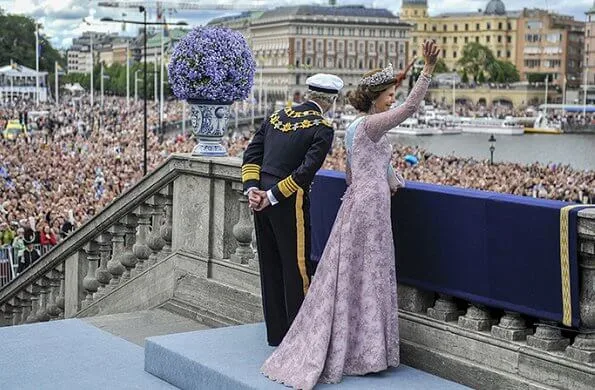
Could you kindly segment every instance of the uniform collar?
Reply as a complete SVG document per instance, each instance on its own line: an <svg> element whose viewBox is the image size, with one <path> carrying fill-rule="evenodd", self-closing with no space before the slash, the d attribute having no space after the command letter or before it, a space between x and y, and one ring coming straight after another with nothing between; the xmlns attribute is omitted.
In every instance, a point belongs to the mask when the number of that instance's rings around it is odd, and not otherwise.
<svg viewBox="0 0 595 390"><path fill-rule="evenodd" d="M316 102L312 100L309 100L303 104L308 105L317 108L320 112L320 114L323 114L324 112L321 106Z"/></svg>

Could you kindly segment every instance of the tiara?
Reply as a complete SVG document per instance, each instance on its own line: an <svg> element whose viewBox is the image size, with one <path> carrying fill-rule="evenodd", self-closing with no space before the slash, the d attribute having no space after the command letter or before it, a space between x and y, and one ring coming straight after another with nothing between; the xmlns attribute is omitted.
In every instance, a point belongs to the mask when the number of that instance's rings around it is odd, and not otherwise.
<svg viewBox="0 0 595 390"><path fill-rule="evenodd" d="M373 86L382 85L388 83L395 80L395 77L392 63L389 63L387 67L378 72L366 77L362 78L359 83L360 86L365 86L369 87Z"/></svg>

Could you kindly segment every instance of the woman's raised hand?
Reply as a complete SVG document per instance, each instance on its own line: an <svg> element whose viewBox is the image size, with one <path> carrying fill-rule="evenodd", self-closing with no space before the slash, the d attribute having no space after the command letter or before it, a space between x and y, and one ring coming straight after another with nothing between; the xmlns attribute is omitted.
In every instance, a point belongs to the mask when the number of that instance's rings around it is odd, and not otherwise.
<svg viewBox="0 0 595 390"><path fill-rule="evenodd" d="M425 63L424 72L431 74L433 71L439 57L440 51L441 51L434 40L426 40L422 45L422 51Z"/></svg>

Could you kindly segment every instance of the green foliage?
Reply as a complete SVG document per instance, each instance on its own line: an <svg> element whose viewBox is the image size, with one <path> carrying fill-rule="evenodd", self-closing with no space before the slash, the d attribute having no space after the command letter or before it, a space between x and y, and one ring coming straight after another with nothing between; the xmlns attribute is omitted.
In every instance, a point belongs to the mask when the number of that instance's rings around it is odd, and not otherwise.
<svg viewBox="0 0 595 390"><path fill-rule="evenodd" d="M531 83L545 82L546 78L549 74L547 73L528 73L527 76L527 80ZM550 75L550 80L552 80L552 78Z"/></svg>
<svg viewBox="0 0 595 390"><path fill-rule="evenodd" d="M469 78L467 73L468 72L464 70L461 78L461 82L464 83L469 83Z"/></svg>
<svg viewBox="0 0 595 390"><path fill-rule="evenodd" d="M126 96L126 66L122 64L114 64L110 66L104 66L104 93L107 95L113 95ZM135 72L138 71L137 76L138 80L137 85L139 99L144 96L144 67L142 63L135 63L130 65L130 96L134 98L135 76ZM61 77L60 82L61 86L67 83L79 83L85 90L89 91L90 77L89 73L70 73ZM153 64L147 63L147 96L154 99L154 73ZM98 93L101 87L100 81L101 73L101 65L95 65L93 77L94 90ZM167 81L167 76L165 73L164 80L164 99L172 95ZM157 69L157 79L158 87L160 81L159 66ZM166 74L167 69L163 68Z"/></svg>
<svg viewBox="0 0 595 390"><path fill-rule="evenodd" d="M463 68L463 72L472 75L475 82L481 83L486 81L486 79L492 82L505 83L515 82L520 80L520 76L518 70L513 64L508 61L497 60L491 50L486 46L474 42L465 45L462 56L458 63Z"/></svg>
<svg viewBox="0 0 595 390"><path fill-rule="evenodd" d="M36 28L34 19L26 16L18 15L4 14L0 9L0 64L5 65L9 64L11 60L27 67L34 69L36 64L35 32ZM41 49L39 66L41 71L47 71L53 74L55 61L57 61L62 67L66 67L66 59L61 57L57 50L54 49L46 36L44 36L42 31L39 38Z"/></svg>
<svg viewBox="0 0 595 390"><path fill-rule="evenodd" d="M449 71L449 70L443 58L439 58L437 62L435 67L434 72L438 74L441 73L448 73Z"/></svg>

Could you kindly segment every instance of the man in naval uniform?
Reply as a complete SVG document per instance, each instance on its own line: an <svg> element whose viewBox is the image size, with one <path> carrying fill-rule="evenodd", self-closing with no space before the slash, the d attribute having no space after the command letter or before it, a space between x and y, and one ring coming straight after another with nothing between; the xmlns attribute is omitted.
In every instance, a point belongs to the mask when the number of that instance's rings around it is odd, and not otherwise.
<svg viewBox="0 0 595 390"><path fill-rule="evenodd" d="M332 144L333 130L331 122L322 115L332 107L344 83L338 76L326 74L316 74L305 80L309 90L306 102L295 107L287 107L276 112L267 119L256 133L243 155L242 176L244 191L248 194L250 207L255 211L254 215L260 270L264 314L269 346L279 345L292 323L300 307L309 286L311 273L310 256L310 234L309 191L312 180L323 163Z"/></svg>

